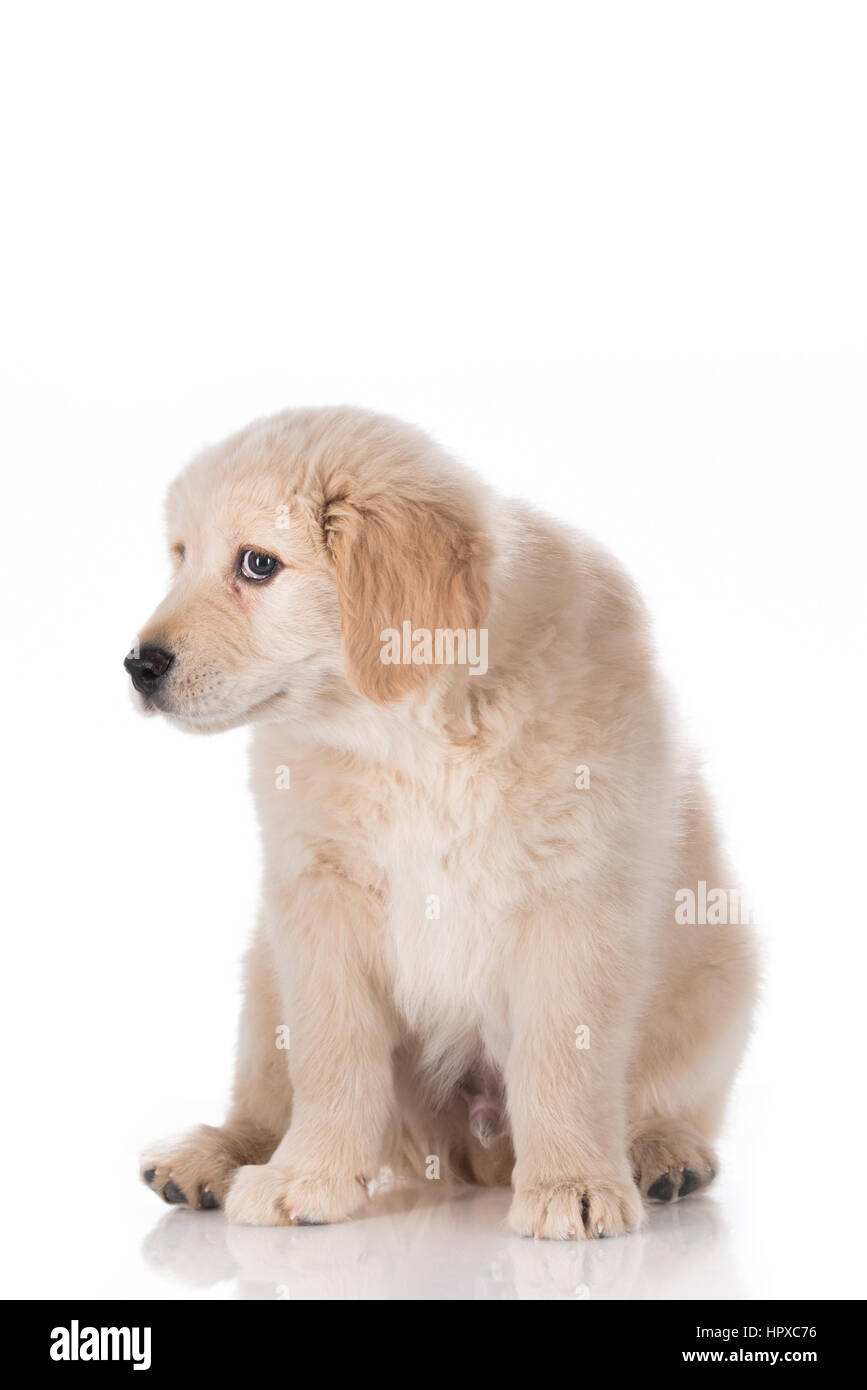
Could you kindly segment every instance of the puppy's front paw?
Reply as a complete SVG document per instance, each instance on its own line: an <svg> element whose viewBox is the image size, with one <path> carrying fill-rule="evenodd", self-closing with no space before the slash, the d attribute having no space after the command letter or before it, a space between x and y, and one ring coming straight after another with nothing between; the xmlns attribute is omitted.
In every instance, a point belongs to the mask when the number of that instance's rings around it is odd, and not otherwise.
<svg viewBox="0 0 867 1390"><path fill-rule="evenodd" d="M282 1167L267 1164L240 1168L234 1177L225 1202L226 1219L232 1224L261 1226L284 1225L320 1225L344 1221L365 1201L367 1193L363 1178L326 1174L316 1177L293 1177Z"/></svg>
<svg viewBox="0 0 867 1390"><path fill-rule="evenodd" d="M521 1185L517 1188L509 1214L510 1225L522 1236L533 1236L540 1239L583 1240L623 1235L639 1227L642 1217L642 1208L638 1191L631 1182L618 1180L582 1181L576 1179L535 1185Z"/></svg>

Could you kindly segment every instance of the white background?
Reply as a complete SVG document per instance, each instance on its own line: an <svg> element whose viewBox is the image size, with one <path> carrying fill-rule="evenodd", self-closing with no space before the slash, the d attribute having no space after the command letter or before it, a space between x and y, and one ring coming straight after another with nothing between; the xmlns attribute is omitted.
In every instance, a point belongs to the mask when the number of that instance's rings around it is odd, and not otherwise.
<svg viewBox="0 0 867 1390"><path fill-rule="evenodd" d="M865 946L863 823L865 344L865 26L863 6L834 3L328 3L33 4L6 7L0 41L4 626L3 1236L7 1296L295 1297L863 1297ZM507 1234L505 1194L420 1194L331 1230L227 1231L220 1216L169 1211L137 1182L137 1152L145 1142L200 1120L219 1122L230 1076L241 953L255 914L259 855L246 781L245 732L198 740L134 715L120 661L167 582L160 509L167 482L200 444L285 405L336 402L378 407L420 423L498 486L592 531L632 569L654 614L661 656L718 795L737 864L758 905L767 943L765 997L723 1145L725 1168L712 1196L656 1213L644 1234L591 1247L543 1246Z"/></svg>

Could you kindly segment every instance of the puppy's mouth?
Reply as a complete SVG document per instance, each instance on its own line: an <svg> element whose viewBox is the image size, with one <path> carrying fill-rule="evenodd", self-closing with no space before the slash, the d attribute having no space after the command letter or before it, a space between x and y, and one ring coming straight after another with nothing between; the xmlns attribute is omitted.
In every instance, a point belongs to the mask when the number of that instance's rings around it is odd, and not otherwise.
<svg viewBox="0 0 867 1390"><path fill-rule="evenodd" d="M160 714L183 725L200 726L252 720L287 695L288 691L281 689L249 705L236 705L230 702L224 705L199 709L182 707L174 703L169 695L139 695L142 711L146 714Z"/></svg>
<svg viewBox="0 0 867 1390"><path fill-rule="evenodd" d="M201 713L192 712L188 713L176 712L169 709L163 711L166 715L187 727L198 728L224 728L257 721L264 716L290 693L281 689L253 704L239 710L233 709Z"/></svg>
<svg viewBox="0 0 867 1390"><path fill-rule="evenodd" d="M193 705L186 706L173 697L170 689L151 692L135 691L133 697L141 713L147 716L161 714L171 722L187 730L204 732L225 730L262 719L281 701L289 695L289 691L283 687L250 704L236 703L230 700L217 706L206 706L197 708Z"/></svg>
<svg viewBox="0 0 867 1390"><path fill-rule="evenodd" d="M170 669L152 687L137 680L132 695L138 711L147 716L161 714L170 722L187 731L219 732L250 724L302 718L335 682L316 653L308 652L291 663L269 673L271 679L254 682L252 669L226 673L216 662L188 663L182 651L175 653Z"/></svg>

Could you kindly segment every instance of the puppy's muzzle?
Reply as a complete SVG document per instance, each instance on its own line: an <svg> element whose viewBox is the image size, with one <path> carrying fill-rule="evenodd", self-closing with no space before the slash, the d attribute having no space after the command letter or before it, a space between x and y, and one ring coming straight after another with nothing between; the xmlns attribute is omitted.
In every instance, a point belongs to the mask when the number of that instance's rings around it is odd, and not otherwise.
<svg viewBox="0 0 867 1390"><path fill-rule="evenodd" d="M173 654L157 647L146 646L140 649L137 656L133 651L124 659L124 665L136 689L144 695L152 695L162 682L174 659Z"/></svg>

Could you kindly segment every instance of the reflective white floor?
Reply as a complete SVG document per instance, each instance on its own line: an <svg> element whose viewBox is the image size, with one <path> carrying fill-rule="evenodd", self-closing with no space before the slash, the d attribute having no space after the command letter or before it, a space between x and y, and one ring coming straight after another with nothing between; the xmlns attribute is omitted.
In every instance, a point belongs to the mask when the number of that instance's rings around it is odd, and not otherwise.
<svg viewBox="0 0 867 1390"><path fill-rule="evenodd" d="M248 1299L336 1299L340 1300L437 1299L481 1300L535 1299L548 1300L710 1297L724 1289L731 1298L739 1296L724 1216L711 1198L686 1202L679 1208L653 1211L647 1228L632 1238L579 1244L516 1239L504 1224L510 1196L507 1192L437 1189L432 1185L378 1193L364 1213L350 1224L325 1228L254 1229L229 1227L220 1214L167 1211L147 1235L141 1251L151 1271L177 1294Z"/></svg>

